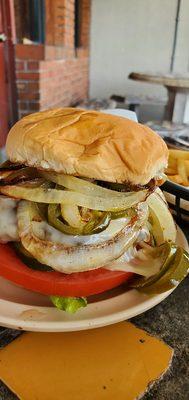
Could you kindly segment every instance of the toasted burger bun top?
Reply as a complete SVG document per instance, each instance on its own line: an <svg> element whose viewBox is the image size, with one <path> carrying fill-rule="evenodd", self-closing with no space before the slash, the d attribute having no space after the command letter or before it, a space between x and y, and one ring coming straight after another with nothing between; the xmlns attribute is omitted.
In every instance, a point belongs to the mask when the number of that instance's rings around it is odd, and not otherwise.
<svg viewBox="0 0 189 400"><path fill-rule="evenodd" d="M142 185L147 183L154 177L160 173L167 165L168 151L167 147L163 140L154 132L149 128L145 126L124 118L95 111L72 108L59 108L36 113L26 116L14 125L10 131L7 140L6 149L9 159L13 162L18 162L41 169L50 170L66 174L90 178L112 182L138 184Z"/></svg>

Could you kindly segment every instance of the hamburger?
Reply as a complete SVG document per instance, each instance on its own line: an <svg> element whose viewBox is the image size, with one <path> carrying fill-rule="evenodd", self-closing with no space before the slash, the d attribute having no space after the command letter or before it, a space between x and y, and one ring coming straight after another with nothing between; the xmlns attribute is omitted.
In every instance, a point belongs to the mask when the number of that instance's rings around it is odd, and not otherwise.
<svg viewBox="0 0 189 400"><path fill-rule="evenodd" d="M8 159L0 168L0 203L1 207L0 226L0 275L16 284L33 291L47 295L58 308L72 313L85 306L92 296L105 292L122 284L149 293L158 293L172 288L186 276L189 265L187 253L175 244L176 236L176 228L162 192L159 187L166 179L164 172L168 159L168 150L164 141L148 127L124 118L95 111L72 108L63 108L44 111L26 116L15 124L9 132L6 145Z"/></svg>

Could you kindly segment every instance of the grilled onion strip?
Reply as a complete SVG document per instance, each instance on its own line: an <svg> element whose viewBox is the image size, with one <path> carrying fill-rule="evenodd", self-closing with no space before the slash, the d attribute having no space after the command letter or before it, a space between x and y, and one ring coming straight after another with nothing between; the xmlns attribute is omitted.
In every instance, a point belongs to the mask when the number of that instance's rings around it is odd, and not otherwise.
<svg viewBox="0 0 189 400"><path fill-rule="evenodd" d="M63 190L53 189L43 186L35 188L31 188L18 185L8 185L6 186L0 187L0 193L9 197L18 199L22 199L34 202L46 203L53 204L72 204L88 208L93 210L108 211L113 211L124 210L132 207L138 203L145 201L148 195L148 190L144 190L121 198L110 197L108 198L96 197L83 194L76 192Z"/></svg>
<svg viewBox="0 0 189 400"><path fill-rule="evenodd" d="M74 246L58 242L54 242L46 240L45 227L45 222L41 217L37 208L33 202L21 201L18 206L18 210L17 214L18 218L18 230L20 239L24 247L38 260L43 264L47 264L57 271L68 273L79 272L94 269L104 265L120 256L136 239L139 229L146 221L148 214L146 207L142 210L138 209L137 217L131 218L130 223L126 220L121 230L106 241L95 244L77 245ZM119 224L119 220L111 222ZM111 230L111 225L107 229ZM106 230L103 233L105 236Z"/></svg>
<svg viewBox="0 0 189 400"><path fill-rule="evenodd" d="M50 172L41 172L41 174L44 178L57 184L63 186L68 189L84 194L92 196L95 196L109 199L111 197L122 199L123 199L127 196L129 196L135 192L129 192L121 193L114 190L109 189L99 186L98 185L83 179L72 176Z"/></svg>
<svg viewBox="0 0 189 400"><path fill-rule="evenodd" d="M176 238L176 228L175 223L169 210L167 205L163 194L159 188L157 188L155 192L148 197L147 202L150 212L150 222L152 226L152 231L157 245L160 245L169 240L170 241L175 242Z"/></svg>
<svg viewBox="0 0 189 400"><path fill-rule="evenodd" d="M64 220L71 226L75 228L83 229L87 222L83 220L80 214L78 206L76 205L61 204L61 213Z"/></svg>

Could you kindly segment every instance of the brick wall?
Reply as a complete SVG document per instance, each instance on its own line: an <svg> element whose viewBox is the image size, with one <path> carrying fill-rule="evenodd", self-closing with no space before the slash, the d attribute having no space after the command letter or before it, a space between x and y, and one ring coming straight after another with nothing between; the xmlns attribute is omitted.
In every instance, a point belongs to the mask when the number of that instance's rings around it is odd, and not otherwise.
<svg viewBox="0 0 189 400"><path fill-rule="evenodd" d="M90 0L82 0L81 5L82 18L81 29L81 47L74 49L74 0L46 0L46 45L31 45L17 44L15 49L16 55L16 71L18 98L18 103L19 119L29 113L48 108L73 105L88 97L88 73L89 55L88 44L90 17Z"/></svg>

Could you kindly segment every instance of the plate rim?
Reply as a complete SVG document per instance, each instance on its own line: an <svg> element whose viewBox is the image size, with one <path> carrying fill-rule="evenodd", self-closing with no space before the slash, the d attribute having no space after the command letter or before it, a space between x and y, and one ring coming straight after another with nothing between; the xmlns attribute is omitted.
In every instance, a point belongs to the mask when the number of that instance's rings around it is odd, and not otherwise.
<svg viewBox="0 0 189 400"><path fill-rule="evenodd" d="M1 315L1 307L7 309L11 307L20 309L20 314L26 311L30 312L34 310L40 314L48 313L46 315L53 314L62 313L62 312L52 307L37 306L33 305L22 304L12 301L0 299L0 325L10 328L29 331L48 332L67 332L84 330L97 328L120 322L141 314L157 305L171 294L176 288L176 287L161 294L148 296L140 293L133 289L117 296L116 301L120 299L123 300L129 292L131 295L137 293L141 298L141 302L127 309L113 312L104 316L100 316L88 318L72 320L68 320L50 321L43 321L39 319L20 319ZM188 243L184 233L178 225L177 228L178 234L183 243L183 247L187 250L189 249ZM114 298L103 300L100 303L102 307L106 306L107 302L114 302ZM95 306L98 302L87 305L88 310L94 308L95 312ZM85 309L80 311L81 313L86 310Z"/></svg>
<svg viewBox="0 0 189 400"><path fill-rule="evenodd" d="M9 328L27 331L40 332L69 332L92 329L98 328L121 322L134 317L141 314L154 307L161 302L171 294L175 289L175 288L160 295L156 295L148 297L143 303L144 305L141 311L141 303L127 310L116 312L109 315L105 317L103 316L94 318L90 318L90 323L88 320L66 321L55 321L51 322L47 321L31 320L18 320L13 318L7 317L0 319L0 325ZM51 307L31 306L27 306L27 310L22 311L31 311L35 310L40 312L43 308L48 309L51 311L62 312ZM2 302L6 305L6 303L12 303L5 300L0 300ZM135 293L135 290L130 291ZM12 304L18 304L17 302ZM7 322L8 319L11 322Z"/></svg>

